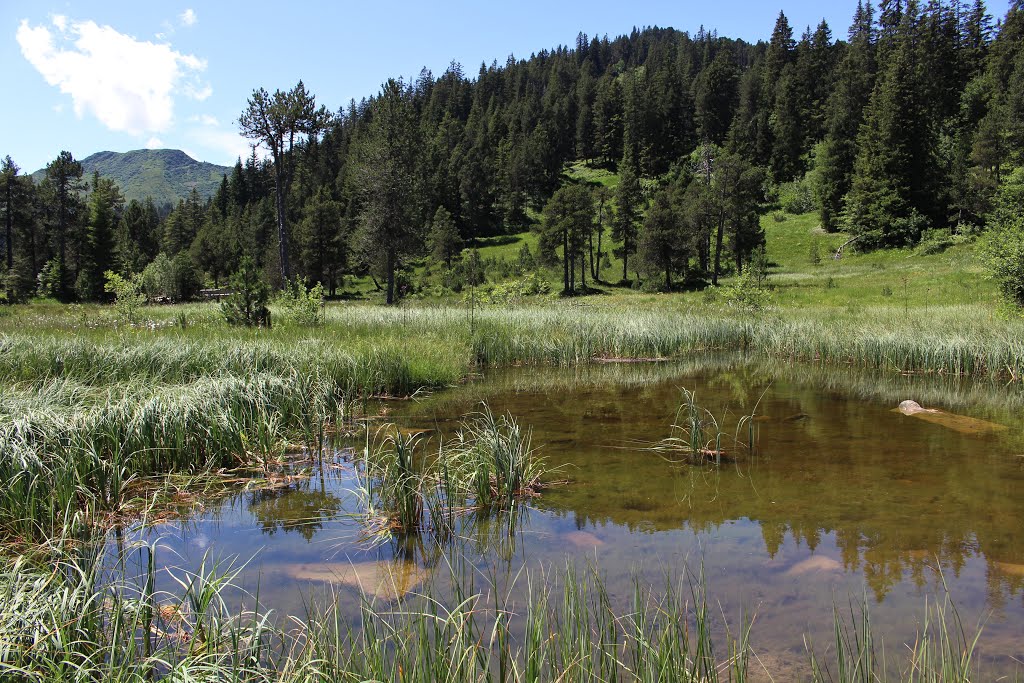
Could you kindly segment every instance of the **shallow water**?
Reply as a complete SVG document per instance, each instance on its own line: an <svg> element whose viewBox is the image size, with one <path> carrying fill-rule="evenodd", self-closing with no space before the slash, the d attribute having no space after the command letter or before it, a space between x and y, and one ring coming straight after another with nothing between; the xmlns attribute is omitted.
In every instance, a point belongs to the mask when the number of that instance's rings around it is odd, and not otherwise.
<svg viewBox="0 0 1024 683"><path fill-rule="evenodd" d="M367 548L358 521L345 514L358 509L351 453L341 450L329 465L285 490L239 493L186 520L131 532L125 540L160 541L159 564L180 571L217 558L243 563L240 582L278 613L305 614L304 603L333 584L336 598L357 605L359 587L381 602L431 582L443 592L451 555L460 553L486 577L514 577L524 564L532 572L557 570L568 563L597 565L614 599L629 601L632 576L639 574L654 585L705 571L709 593L731 625L753 614L751 641L766 669L780 681L807 669L806 634L819 652L832 642L833 605L846 612L865 595L888 654L898 654L915 635L928 600L950 595L969 631L984 622L979 648L987 672L1011 670L1024 658L1024 451L1020 390L953 380L857 374L719 359L692 363L608 365L566 370L521 368L490 372L465 385L421 400L384 403L381 418L409 428L429 430L435 442L484 399L495 413L509 412L533 431L533 444L570 482L531 500L511 536L504 523L464 517L461 537L448 553L412 541ZM683 388L694 390L697 401L722 421L732 461L717 467L676 462L643 447L668 435ZM966 430L893 411L904 398L1001 427ZM737 418L757 410L755 452L732 444ZM398 567L398 580L383 581L382 566Z"/></svg>

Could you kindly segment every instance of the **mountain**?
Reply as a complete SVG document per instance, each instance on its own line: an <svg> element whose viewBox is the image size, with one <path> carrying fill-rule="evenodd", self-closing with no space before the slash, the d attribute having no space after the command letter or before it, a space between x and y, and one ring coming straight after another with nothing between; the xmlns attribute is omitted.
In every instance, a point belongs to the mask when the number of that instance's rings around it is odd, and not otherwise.
<svg viewBox="0 0 1024 683"><path fill-rule="evenodd" d="M213 195L221 182L223 175L230 172L231 168L194 160L183 151L171 149L144 149L121 153L106 151L96 153L80 160L84 171L83 178L89 180L95 171L115 181L127 200L151 198L158 206L166 203L177 204L178 200L186 198L194 186L204 199ZM31 174L38 183L45 177L45 168Z"/></svg>

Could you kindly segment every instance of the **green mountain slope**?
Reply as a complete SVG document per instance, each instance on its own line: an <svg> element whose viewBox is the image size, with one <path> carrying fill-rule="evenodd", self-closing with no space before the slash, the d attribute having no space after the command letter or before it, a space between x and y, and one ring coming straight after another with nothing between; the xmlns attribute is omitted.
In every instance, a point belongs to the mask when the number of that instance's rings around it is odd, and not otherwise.
<svg viewBox="0 0 1024 683"><path fill-rule="evenodd" d="M178 200L187 197L194 186L204 199L213 195L220 183L224 174L230 172L230 168L209 163L196 161L180 150L164 149L145 149L121 153L106 151L97 153L80 160L84 170L84 178L89 180L95 170L116 182L127 200L151 197L158 206L165 203L176 204ZM43 179L46 170L42 169L32 174L37 183Z"/></svg>

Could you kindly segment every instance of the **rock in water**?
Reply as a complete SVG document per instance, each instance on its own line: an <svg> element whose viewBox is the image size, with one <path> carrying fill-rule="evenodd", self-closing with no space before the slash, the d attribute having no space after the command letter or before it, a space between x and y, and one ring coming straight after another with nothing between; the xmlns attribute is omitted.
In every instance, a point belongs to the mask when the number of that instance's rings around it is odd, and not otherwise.
<svg viewBox="0 0 1024 683"><path fill-rule="evenodd" d="M285 572L294 579L329 583L348 586L362 592L368 596L386 600L392 600L402 597L419 586L426 579L426 570L415 563L397 560L393 562L381 561L372 561L360 563L331 562L291 565L285 568Z"/></svg>
<svg viewBox="0 0 1024 683"><path fill-rule="evenodd" d="M836 560L827 556L821 555L814 555L806 559L796 563L789 568L784 574L786 576L799 576L811 573L829 573L842 571L842 565Z"/></svg>
<svg viewBox="0 0 1024 683"><path fill-rule="evenodd" d="M593 534L586 531L579 530L565 533L560 537L567 543L577 548L592 548L604 545L603 541Z"/></svg>
<svg viewBox="0 0 1024 683"><path fill-rule="evenodd" d="M916 402L911 400L905 400L900 403L896 411L908 416L911 416L949 428L964 434L976 435L1005 430L1006 426L983 420L946 412L935 409L925 409Z"/></svg>

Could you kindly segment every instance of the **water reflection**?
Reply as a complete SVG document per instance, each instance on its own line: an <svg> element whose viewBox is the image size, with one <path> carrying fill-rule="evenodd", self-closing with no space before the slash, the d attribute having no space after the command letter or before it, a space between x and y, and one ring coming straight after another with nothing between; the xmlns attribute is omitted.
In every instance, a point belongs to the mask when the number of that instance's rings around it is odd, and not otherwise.
<svg viewBox="0 0 1024 683"><path fill-rule="evenodd" d="M981 647L991 653L1013 653L1024 625L1024 467L1020 388L948 378L844 372L726 357L679 363L588 366L576 369L513 368L420 401L391 404L389 417L406 428L429 430L435 443L456 428L458 419L486 400L495 413L509 412L533 430L533 441L553 465L565 463L570 485L551 489L509 515L460 514L453 536L439 545L416 535L394 536L383 546L367 547L355 520L354 465L343 460L284 490L245 493L193 520L193 526L176 534L159 531L185 565L213 547L221 554L257 555L251 574L264 580L263 601L284 613L302 610L304 592L316 585L391 600L451 575L453 562L502 567L505 573L575 561L594 561L609 581L609 591L628 601L627 581L639 565L653 577L703 561L712 580L709 588L727 609L758 608L754 640L780 657L802 658L802 633L827 633L834 603L866 591L879 606L876 625L899 638L912 637L923 596L948 589L965 615L992 612ZM737 420L757 406L757 454L719 467L685 465L636 446L666 437L680 398L680 387L690 388L731 434ZM1002 431L967 434L892 411L906 398L1008 427Z"/></svg>

